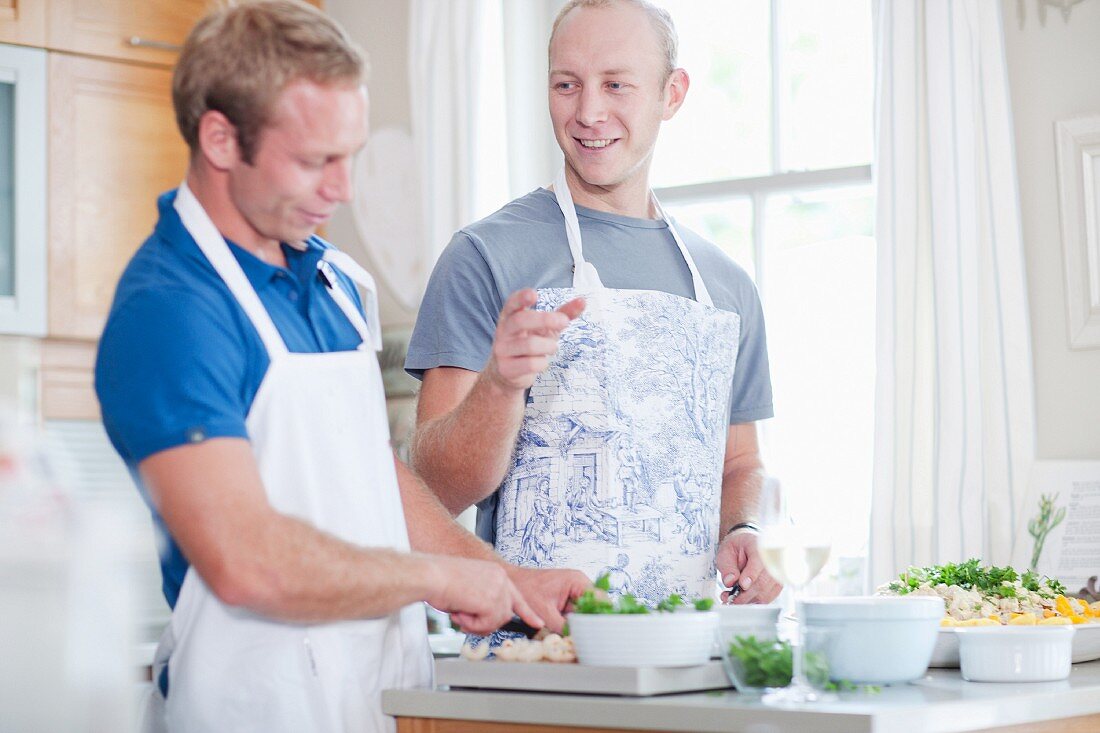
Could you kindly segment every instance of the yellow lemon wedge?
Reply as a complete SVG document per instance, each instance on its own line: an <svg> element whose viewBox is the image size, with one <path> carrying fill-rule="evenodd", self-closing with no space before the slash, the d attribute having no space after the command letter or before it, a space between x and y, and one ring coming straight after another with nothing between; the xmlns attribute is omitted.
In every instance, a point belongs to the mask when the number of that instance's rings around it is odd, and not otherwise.
<svg viewBox="0 0 1100 733"><path fill-rule="evenodd" d="M1069 617L1061 616L1054 616L1037 621L1039 625L1070 625L1074 622Z"/></svg>
<svg viewBox="0 0 1100 733"><path fill-rule="evenodd" d="M1031 613L1021 613L1019 614L1013 614L1013 617L1008 621L1008 625L1036 625L1038 621L1037 617Z"/></svg>
<svg viewBox="0 0 1100 733"><path fill-rule="evenodd" d="M997 626L1001 623L990 618L978 618L961 621L957 624L963 627L986 626Z"/></svg>

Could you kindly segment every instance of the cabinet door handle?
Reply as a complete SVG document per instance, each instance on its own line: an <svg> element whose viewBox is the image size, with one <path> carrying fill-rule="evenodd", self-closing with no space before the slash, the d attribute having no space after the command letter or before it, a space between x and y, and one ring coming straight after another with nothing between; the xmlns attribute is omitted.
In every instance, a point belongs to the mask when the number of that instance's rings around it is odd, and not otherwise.
<svg viewBox="0 0 1100 733"><path fill-rule="evenodd" d="M150 48L176 52L182 51L182 45L143 38L139 36L132 36L127 39L128 46L135 47Z"/></svg>

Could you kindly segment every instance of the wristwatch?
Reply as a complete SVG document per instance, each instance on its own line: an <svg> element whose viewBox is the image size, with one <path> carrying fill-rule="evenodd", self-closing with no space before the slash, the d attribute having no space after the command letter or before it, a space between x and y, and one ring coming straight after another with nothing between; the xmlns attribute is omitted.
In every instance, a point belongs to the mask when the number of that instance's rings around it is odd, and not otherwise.
<svg viewBox="0 0 1100 733"><path fill-rule="evenodd" d="M754 522L749 521L745 522L740 522L735 524L728 529L724 536L728 536L740 531L750 531L759 534L760 530L760 526Z"/></svg>

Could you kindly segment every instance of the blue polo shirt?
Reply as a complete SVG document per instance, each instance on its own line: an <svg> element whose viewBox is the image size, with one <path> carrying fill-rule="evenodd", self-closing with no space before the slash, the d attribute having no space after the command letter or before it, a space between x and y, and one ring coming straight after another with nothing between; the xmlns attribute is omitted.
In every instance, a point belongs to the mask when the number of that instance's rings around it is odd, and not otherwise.
<svg viewBox="0 0 1100 733"><path fill-rule="evenodd" d="M99 347L95 369L95 386L107 435L127 466L153 516L158 539L165 597L173 608L189 564L150 501L135 467L144 459L162 450L215 437L249 438L245 421L270 359L257 331L231 292L184 227L174 207L175 190L158 198L159 219L153 232L135 254L121 277ZM359 334L332 298L316 266L330 244L313 236L303 251L283 245L288 268L270 265L229 241L230 248L291 352L321 352L353 350L361 343ZM340 272L340 283L362 311L361 301L353 283Z"/></svg>

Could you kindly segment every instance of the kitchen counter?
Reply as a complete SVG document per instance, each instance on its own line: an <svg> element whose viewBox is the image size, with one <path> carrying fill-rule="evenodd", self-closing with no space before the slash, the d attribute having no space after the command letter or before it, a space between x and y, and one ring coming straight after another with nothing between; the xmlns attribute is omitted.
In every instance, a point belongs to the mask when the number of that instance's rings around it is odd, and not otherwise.
<svg viewBox="0 0 1100 733"><path fill-rule="evenodd" d="M1068 680L1040 683L975 683L963 681L958 670L933 670L913 684L883 688L879 694L841 693L839 702L796 708L774 708L732 690L638 698L611 696L447 689L391 690L383 693L383 711L398 718L398 733L493 733L507 731L547 733L554 731L744 731L754 733L923 731L929 733L1000 730L1007 731L1057 731L1061 733L1100 731L1100 661L1075 665Z"/></svg>

